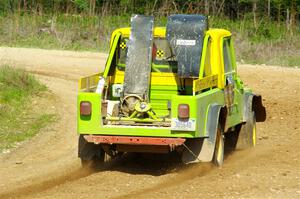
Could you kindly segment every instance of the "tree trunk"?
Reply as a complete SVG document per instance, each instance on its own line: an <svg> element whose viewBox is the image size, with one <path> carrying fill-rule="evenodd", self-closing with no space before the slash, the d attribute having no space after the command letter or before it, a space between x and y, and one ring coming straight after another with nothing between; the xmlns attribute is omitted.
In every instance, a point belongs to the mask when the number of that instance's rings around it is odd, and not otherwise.
<svg viewBox="0 0 300 199"><path fill-rule="evenodd" d="M36 9L37 13L41 16L43 15L43 5L41 1L42 0L38 0L40 1L37 1L37 5Z"/></svg>
<svg viewBox="0 0 300 199"><path fill-rule="evenodd" d="M94 16L95 14L95 8L96 0L90 0L89 3L89 14L90 16Z"/></svg>
<svg viewBox="0 0 300 199"><path fill-rule="evenodd" d="M236 1L235 5L236 5L237 18L239 21L240 17L240 10L239 1Z"/></svg>
<svg viewBox="0 0 300 199"><path fill-rule="evenodd" d="M217 16L219 16L219 15L223 9L224 7L225 0L222 1L217 13Z"/></svg>
<svg viewBox="0 0 300 199"><path fill-rule="evenodd" d="M23 10L26 11L27 9L27 4L26 0L23 0Z"/></svg>
<svg viewBox="0 0 300 199"><path fill-rule="evenodd" d="M89 0L89 16L93 15L92 14L92 0Z"/></svg>
<svg viewBox="0 0 300 199"><path fill-rule="evenodd" d="M290 19L289 8L287 8L286 17L286 27L288 31L290 28Z"/></svg>
<svg viewBox="0 0 300 199"><path fill-rule="evenodd" d="M209 0L205 0L205 14L208 15L209 15Z"/></svg>
<svg viewBox="0 0 300 199"><path fill-rule="evenodd" d="M216 15L217 5L217 0L214 0L213 3L212 10L214 17Z"/></svg>
<svg viewBox="0 0 300 199"><path fill-rule="evenodd" d="M292 26L293 28L296 23L296 17L297 13L296 8L296 4L295 0L292 0L291 5L290 21L291 28Z"/></svg>
<svg viewBox="0 0 300 199"><path fill-rule="evenodd" d="M253 13L253 17L254 27L256 28L257 27L256 12L257 8L257 4L256 0L254 0L253 3L253 7L252 11Z"/></svg>
<svg viewBox="0 0 300 199"><path fill-rule="evenodd" d="M72 12L72 4L68 2L66 4L66 14L68 14Z"/></svg>
<svg viewBox="0 0 300 199"><path fill-rule="evenodd" d="M18 3L18 11L20 15L21 12L21 0L19 0Z"/></svg>
<svg viewBox="0 0 300 199"><path fill-rule="evenodd" d="M278 25L281 21L281 5L279 2L278 7L277 19Z"/></svg>
<svg viewBox="0 0 300 199"><path fill-rule="evenodd" d="M158 0L155 0L155 1L152 8L151 14L154 14L155 8ZM125 7L127 7L126 5ZM125 11L125 13L126 13L126 12Z"/></svg>
<svg viewBox="0 0 300 199"><path fill-rule="evenodd" d="M92 8L93 12L93 17L95 15L96 9L96 0L93 0L93 10Z"/></svg>
<svg viewBox="0 0 300 199"><path fill-rule="evenodd" d="M268 0L268 8L267 13L268 11L267 15L269 20L270 20L270 1L272 0Z"/></svg>
<svg viewBox="0 0 300 199"><path fill-rule="evenodd" d="M15 9L14 1L12 0L9 1L9 2L11 13L14 13Z"/></svg>

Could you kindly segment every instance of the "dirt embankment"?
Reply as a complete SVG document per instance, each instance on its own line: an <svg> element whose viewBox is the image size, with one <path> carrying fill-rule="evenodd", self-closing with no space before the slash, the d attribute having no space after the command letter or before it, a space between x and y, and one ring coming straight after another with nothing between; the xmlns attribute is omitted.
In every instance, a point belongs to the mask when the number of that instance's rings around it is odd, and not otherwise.
<svg viewBox="0 0 300 199"><path fill-rule="evenodd" d="M268 115L266 123L257 124L258 134L258 143L256 148L246 151L237 151L227 157L223 168L215 168L208 164L200 164L189 166L184 166L168 161L163 161L164 157L157 158L157 156L148 158L129 156L116 161L102 171L81 170L76 151L77 147L76 124L76 107L77 79L81 76L100 71L105 63L106 54L90 53L80 53L60 51L51 51L34 49L0 48L0 63L6 63L25 68L37 74L43 83L47 84L50 90L58 96L56 104L60 119L57 123L11 153L0 155L0 198L19 198L23 197L34 198L193 198L300 198L300 133L299 129L300 121L300 70L296 69L271 66L262 66L242 65L237 69L244 83L263 96Z"/></svg>

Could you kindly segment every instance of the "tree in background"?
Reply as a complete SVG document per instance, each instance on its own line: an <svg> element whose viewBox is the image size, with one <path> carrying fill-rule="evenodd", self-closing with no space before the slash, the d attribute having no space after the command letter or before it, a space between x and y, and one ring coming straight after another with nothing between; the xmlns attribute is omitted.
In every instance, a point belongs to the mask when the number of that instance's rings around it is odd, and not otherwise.
<svg viewBox="0 0 300 199"><path fill-rule="evenodd" d="M257 27L259 18L264 18L270 20L277 21L279 24L285 20L288 28L295 26L300 17L299 13L300 9L300 0L216 0L188 0L184 1L180 0L0 0L0 14L19 13L29 13L42 15L45 14L76 14L93 16L98 15L104 16L107 15L128 15L133 13L144 14L152 14L158 16L166 16L172 13L201 13L212 16L219 16L226 17L232 20L242 19L247 15L252 14L254 27Z"/></svg>

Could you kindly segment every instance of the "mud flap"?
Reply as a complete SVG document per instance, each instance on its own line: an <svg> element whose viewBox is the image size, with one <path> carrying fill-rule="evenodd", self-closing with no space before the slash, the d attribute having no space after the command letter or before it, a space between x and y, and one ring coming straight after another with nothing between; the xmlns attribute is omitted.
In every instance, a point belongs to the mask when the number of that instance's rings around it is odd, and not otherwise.
<svg viewBox="0 0 300 199"><path fill-rule="evenodd" d="M255 112L256 122L264 122L266 119L266 110L262 103L262 97L259 95L253 95L252 104L252 110Z"/></svg>
<svg viewBox="0 0 300 199"><path fill-rule="evenodd" d="M217 104L212 104L210 108L208 115L206 126L206 133L208 136L207 138L191 139L187 140L186 144L185 142L186 147L190 150L185 149L182 155L182 160L185 164L201 162L208 162L212 161L215 147L217 130L219 123L219 119L220 111L222 106Z"/></svg>
<svg viewBox="0 0 300 199"><path fill-rule="evenodd" d="M245 94L244 107L244 113L243 120L245 123L248 119L250 114L250 112L254 111L255 112L256 122L264 122L266 119L266 110L262 103L262 98L260 95L256 95L252 93L247 93Z"/></svg>
<svg viewBox="0 0 300 199"><path fill-rule="evenodd" d="M237 135L238 136L237 139L235 149L240 150L249 148L253 146L253 130L255 123L255 115L253 111L249 113L249 118L245 124L244 122L241 126Z"/></svg>
<svg viewBox="0 0 300 199"><path fill-rule="evenodd" d="M261 96L253 95L252 93L248 93L245 97L244 108L244 114L243 119L244 123L242 124L240 129L238 129L237 139L235 148L239 150L240 149L244 149L248 148L252 146L252 134L253 128L255 124L255 121L257 121L257 114L259 115L259 119L263 121L265 120L266 114L265 109L262 105L261 98ZM255 109L255 105L256 106L260 109L260 113L257 113Z"/></svg>
<svg viewBox="0 0 300 199"><path fill-rule="evenodd" d="M152 56L153 33L154 19L152 16L134 15L131 19L131 31L129 40L128 45L128 50L126 60L126 64L124 82L124 96L128 95L133 94L137 95L146 100L148 99L148 95L149 89L151 68Z"/></svg>

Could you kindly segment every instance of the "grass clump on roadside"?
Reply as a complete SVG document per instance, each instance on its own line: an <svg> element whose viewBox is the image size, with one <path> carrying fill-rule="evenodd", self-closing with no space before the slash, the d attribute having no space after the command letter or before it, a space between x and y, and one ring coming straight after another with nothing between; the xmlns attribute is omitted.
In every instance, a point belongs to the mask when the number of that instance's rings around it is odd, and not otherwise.
<svg viewBox="0 0 300 199"><path fill-rule="evenodd" d="M32 99L47 91L47 87L42 84L32 75L21 69L16 69L6 66L0 66L0 151L13 147L18 143L30 138L39 132L44 127L55 120L55 115L46 113L40 108L40 112L36 112L36 108L32 107Z"/></svg>

